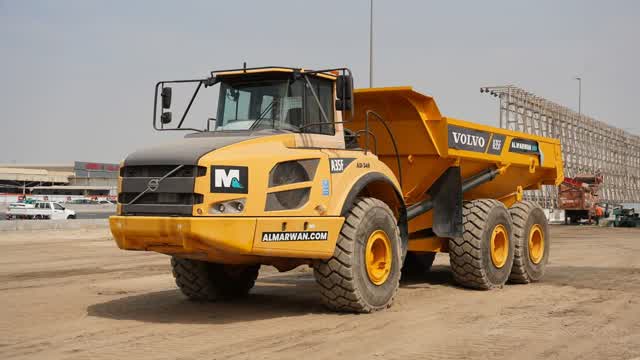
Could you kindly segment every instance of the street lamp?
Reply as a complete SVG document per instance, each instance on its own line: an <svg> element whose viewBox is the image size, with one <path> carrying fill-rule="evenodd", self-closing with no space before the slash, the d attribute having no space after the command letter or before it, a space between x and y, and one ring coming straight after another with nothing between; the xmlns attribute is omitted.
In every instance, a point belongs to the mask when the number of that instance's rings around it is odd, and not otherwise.
<svg viewBox="0 0 640 360"><path fill-rule="evenodd" d="M575 77L575 80L578 80L579 86L579 108L578 106L579 114L579 119L581 119L581 82L582 78L580 77Z"/></svg>
<svg viewBox="0 0 640 360"><path fill-rule="evenodd" d="M373 85L373 0L370 0L370 45L370 49L369 54L370 52L369 65L369 87L371 88Z"/></svg>

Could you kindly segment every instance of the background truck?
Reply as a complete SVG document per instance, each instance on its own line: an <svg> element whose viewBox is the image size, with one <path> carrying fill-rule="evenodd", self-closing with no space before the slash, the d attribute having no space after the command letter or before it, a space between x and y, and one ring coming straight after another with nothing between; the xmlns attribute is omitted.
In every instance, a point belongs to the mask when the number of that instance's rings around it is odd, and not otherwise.
<svg viewBox="0 0 640 360"><path fill-rule="evenodd" d="M526 283L542 279L549 254L550 236L545 216L539 205L522 200L523 191L546 184L556 186L563 180L560 141L481 125L442 116L433 98L404 87L353 90L351 72L345 68L314 71L285 67L245 68L217 71L203 79L158 82L156 88L153 119L154 129L162 131L186 129L192 131L180 142L135 151L121 163L117 215L110 218L110 228L120 249L153 251L169 255L177 285L192 300L213 300L245 296L253 286L261 265L271 265L283 272L304 264L312 267L325 305L335 311L370 312L391 307L402 273L421 275L429 270L437 252L448 252L455 282L463 286L478 289L500 288L507 282ZM172 87L190 84L195 87L177 121L172 121ZM205 98L205 106L217 97L217 107L201 113L202 127L187 125L198 98ZM217 95L198 95L213 90Z"/></svg>
<svg viewBox="0 0 640 360"><path fill-rule="evenodd" d="M31 204L21 203L14 203L10 204L5 216L7 220L16 219L51 219L55 220L72 219L76 219L76 214L74 210L67 209L57 202L47 202L39 201Z"/></svg>
<svg viewBox="0 0 640 360"><path fill-rule="evenodd" d="M598 202L599 198L598 194L600 187L603 182L603 177L599 174L583 174L572 178L565 178L562 183L558 186L558 207L565 211L565 224L578 223L585 220L589 223L594 219L598 218L603 215L598 213Z"/></svg>

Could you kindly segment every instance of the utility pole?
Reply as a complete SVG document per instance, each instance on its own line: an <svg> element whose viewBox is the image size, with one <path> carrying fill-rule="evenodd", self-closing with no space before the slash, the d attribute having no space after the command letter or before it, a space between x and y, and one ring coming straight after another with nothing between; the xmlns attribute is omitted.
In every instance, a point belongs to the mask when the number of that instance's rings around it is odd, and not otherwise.
<svg viewBox="0 0 640 360"><path fill-rule="evenodd" d="M370 36L369 67L369 88L373 87L373 0L370 0Z"/></svg>
<svg viewBox="0 0 640 360"><path fill-rule="evenodd" d="M578 80L579 86L579 105L578 103L579 120L581 120L581 79L582 81L581 77L577 77L574 79Z"/></svg>

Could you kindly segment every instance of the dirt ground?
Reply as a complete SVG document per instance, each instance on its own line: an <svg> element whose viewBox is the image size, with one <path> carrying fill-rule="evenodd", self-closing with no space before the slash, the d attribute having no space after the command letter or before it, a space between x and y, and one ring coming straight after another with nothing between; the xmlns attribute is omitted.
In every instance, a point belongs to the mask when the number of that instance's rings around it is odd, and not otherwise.
<svg viewBox="0 0 640 360"><path fill-rule="evenodd" d="M259 280L249 299L231 303L194 303L186 300L177 289L170 274L169 258L160 254L118 251L106 229L79 231L45 231L0 233L0 359L294 359L450 359L473 358L510 359L631 359L640 357L640 229L552 226L553 241L548 272L543 282L530 285L510 285L494 291L465 290L452 284L447 254L438 255L433 272L422 282L402 284L394 306L386 311L368 315L332 314L322 308L311 272L305 268L282 274L264 266Z"/></svg>

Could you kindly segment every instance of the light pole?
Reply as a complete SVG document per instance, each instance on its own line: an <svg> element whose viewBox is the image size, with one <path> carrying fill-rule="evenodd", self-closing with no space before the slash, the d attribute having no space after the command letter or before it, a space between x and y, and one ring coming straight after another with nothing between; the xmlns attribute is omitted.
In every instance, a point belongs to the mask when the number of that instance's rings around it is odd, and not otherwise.
<svg viewBox="0 0 640 360"><path fill-rule="evenodd" d="M582 81L581 77L575 77L576 80L578 80L579 86L579 104L578 108L579 112L579 118L581 121L581 79Z"/></svg>
<svg viewBox="0 0 640 360"><path fill-rule="evenodd" d="M370 0L370 35L369 68L369 87L371 88L373 85L373 0Z"/></svg>

